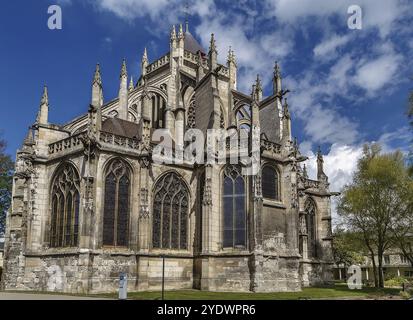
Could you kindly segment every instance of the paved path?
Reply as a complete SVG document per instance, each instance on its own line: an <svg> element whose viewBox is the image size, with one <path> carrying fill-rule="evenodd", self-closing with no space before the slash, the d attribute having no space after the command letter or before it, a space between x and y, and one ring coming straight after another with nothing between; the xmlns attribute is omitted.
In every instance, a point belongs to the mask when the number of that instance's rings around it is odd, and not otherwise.
<svg viewBox="0 0 413 320"><path fill-rule="evenodd" d="M0 292L0 300L106 300L108 299L104 299L89 297L82 297L65 295L43 294L18 293L14 292L13 293L5 292Z"/></svg>

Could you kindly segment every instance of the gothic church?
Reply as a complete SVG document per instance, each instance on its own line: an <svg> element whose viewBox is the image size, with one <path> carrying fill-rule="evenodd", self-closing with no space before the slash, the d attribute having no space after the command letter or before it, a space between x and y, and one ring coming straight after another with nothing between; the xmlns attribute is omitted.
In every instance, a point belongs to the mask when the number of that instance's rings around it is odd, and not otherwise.
<svg viewBox="0 0 413 320"><path fill-rule="evenodd" d="M318 151L318 180L310 180L303 165L306 158L301 155L291 133L291 118L279 66L274 67L273 92L265 98L259 77L248 94L237 90L237 64L234 52L230 48L226 65L218 64L215 40L212 34L208 52L198 43L189 30L181 25L178 30L173 27L170 36L170 52L150 63L146 50L142 58L140 79L135 83L128 79L126 61L121 66L119 97L111 101L104 101L99 64L93 78L90 107L84 114L62 125L53 124L48 121L49 106L48 91L45 86L38 116L17 154L13 183L12 204L7 220L4 270L2 283L6 290L23 290L83 293L115 292L118 288L119 273L127 273L129 291L159 290L162 282L162 263L165 258L165 289L196 289L212 291L241 291L246 292L299 291L302 287L331 282L332 258L331 216L329 182L323 170L323 156ZM156 164L151 157L156 144L151 135L158 128L168 129L175 142L179 142L188 128L196 128L204 133L209 129L237 130L259 128L261 161L259 173L254 176L243 176L241 164Z"/></svg>

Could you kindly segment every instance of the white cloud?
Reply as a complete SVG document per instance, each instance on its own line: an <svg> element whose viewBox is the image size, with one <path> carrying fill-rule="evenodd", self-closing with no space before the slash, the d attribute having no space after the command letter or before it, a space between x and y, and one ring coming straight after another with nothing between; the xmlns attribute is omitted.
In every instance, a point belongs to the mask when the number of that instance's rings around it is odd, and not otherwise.
<svg viewBox="0 0 413 320"><path fill-rule="evenodd" d="M369 95L373 95L378 90L382 89L384 86L392 81L398 70L402 60L400 56L393 53L383 55L373 60L367 61L363 64L358 67L357 72L354 79L356 84L362 88L366 90Z"/></svg>
<svg viewBox="0 0 413 320"><path fill-rule="evenodd" d="M332 37L322 42L315 47L313 51L315 56L319 58L321 57L325 58L326 55L330 55L336 53L337 48L346 44L350 39L350 35L339 36L337 35L333 35Z"/></svg>

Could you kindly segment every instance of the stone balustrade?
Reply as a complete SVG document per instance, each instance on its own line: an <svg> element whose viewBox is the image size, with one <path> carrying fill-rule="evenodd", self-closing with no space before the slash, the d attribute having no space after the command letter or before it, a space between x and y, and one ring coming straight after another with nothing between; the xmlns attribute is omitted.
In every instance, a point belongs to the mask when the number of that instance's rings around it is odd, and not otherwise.
<svg viewBox="0 0 413 320"><path fill-rule="evenodd" d="M79 146L83 144L82 143L81 139L84 133L81 133L74 135L62 140L49 144L49 155L52 155L57 154L61 152L66 152Z"/></svg>
<svg viewBox="0 0 413 320"><path fill-rule="evenodd" d="M155 71L156 70L165 65L169 63L170 59L169 55L170 54L166 55L157 60L148 66L146 70L148 74Z"/></svg>

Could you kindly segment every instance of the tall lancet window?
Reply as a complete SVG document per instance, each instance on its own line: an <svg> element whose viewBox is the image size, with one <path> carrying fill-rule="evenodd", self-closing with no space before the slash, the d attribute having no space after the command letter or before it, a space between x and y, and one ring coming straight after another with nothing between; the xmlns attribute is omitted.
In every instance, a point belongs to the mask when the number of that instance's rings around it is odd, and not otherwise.
<svg viewBox="0 0 413 320"><path fill-rule="evenodd" d="M316 220L316 206L314 202L311 198L308 198L306 202L305 203L306 221L308 238L308 257L313 257L313 258L317 257L317 243Z"/></svg>
<svg viewBox="0 0 413 320"><path fill-rule="evenodd" d="M153 94L152 99L152 127L155 129L165 128L165 121L164 114L165 116L166 103L162 96L158 94Z"/></svg>
<svg viewBox="0 0 413 320"><path fill-rule="evenodd" d="M241 173L241 167L233 165L229 165L225 168L223 182L223 248L246 248L246 236L247 232L246 223L246 193L245 180Z"/></svg>
<svg viewBox="0 0 413 320"><path fill-rule="evenodd" d="M153 228L152 245L154 249L163 249L186 250L188 247L188 222L189 200L189 191L184 182L176 173L171 172L162 177L157 183L154 189L153 218Z"/></svg>
<svg viewBox="0 0 413 320"><path fill-rule="evenodd" d="M188 129L192 129L196 127L196 121L195 119L196 115L196 111L195 106L196 108L195 100L193 99L191 99L187 114L187 127Z"/></svg>
<svg viewBox="0 0 413 320"><path fill-rule="evenodd" d="M130 204L130 172L127 166L123 161L116 159L109 166L105 176L104 206L103 225L103 246L127 247L128 243L129 220Z"/></svg>
<svg viewBox="0 0 413 320"><path fill-rule="evenodd" d="M267 165L263 167L262 172L262 187L263 197L267 199L274 200L278 200L280 199L279 194L279 178L277 170L271 166Z"/></svg>
<svg viewBox="0 0 413 320"><path fill-rule="evenodd" d="M51 215L51 221L50 244L51 247L75 247L78 245L79 219L80 193L79 195L80 181L79 176L75 168L69 164L64 164L58 171L53 181L51 192L52 192L51 197L52 201L51 206L52 210Z"/></svg>

